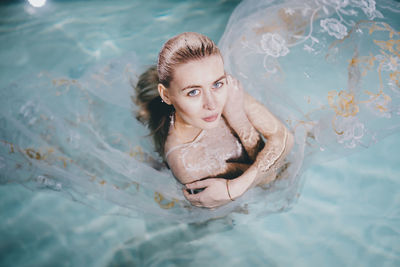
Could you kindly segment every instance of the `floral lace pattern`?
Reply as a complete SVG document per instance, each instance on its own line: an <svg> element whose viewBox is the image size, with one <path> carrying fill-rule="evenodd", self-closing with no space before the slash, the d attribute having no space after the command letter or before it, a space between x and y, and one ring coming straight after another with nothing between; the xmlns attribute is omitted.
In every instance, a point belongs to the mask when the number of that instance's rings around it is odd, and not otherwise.
<svg viewBox="0 0 400 267"><path fill-rule="evenodd" d="M221 119L221 125L217 128L209 130L203 130L197 138L192 142L172 147L166 154L167 161L169 155L173 154L178 155L178 159L187 172L195 176L199 173L205 173L205 177L218 175L222 171L227 169L227 161L240 159L244 151L241 144L237 138L232 134L225 121ZM172 162L168 161L172 169L175 164Z"/></svg>
<svg viewBox="0 0 400 267"><path fill-rule="evenodd" d="M168 220L183 222L197 222L222 217L236 210L247 210L255 218L287 209L299 196L305 169L315 162L326 159L325 154L334 151L339 158L361 149L400 129L400 35L397 22L400 9L399 1L383 0L282 0L243 0L234 11L218 46L223 54L226 71L239 79L246 91L262 103L294 133L295 144L287 160L284 179L278 179L262 188L258 187L251 189L242 197L222 208L212 211L190 207L182 194L182 186L161 163L149 139L143 138L149 133L132 117L131 86L145 67L132 55L113 60L108 65L102 62L72 78L66 73L42 73L32 76L22 76L1 90L4 101L0 107L0 167L2 184L21 184L34 190L40 189L53 190L73 200L101 209L107 204L114 205L113 213L131 217L146 214ZM181 146L174 151L186 169L202 172L211 175L217 174L229 164L229 160L240 160L244 151L238 140L225 125L214 131L205 131L195 142ZM281 153L280 149L273 148L265 152L270 160L262 162L266 171Z"/></svg>
<svg viewBox="0 0 400 267"><path fill-rule="evenodd" d="M347 34L347 28L338 20L333 18L331 19L325 19L320 21L320 24L323 29L330 35L335 37L338 39L343 39Z"/></svg>
<svg viewBox="0 0 400 267"><path fill-rule="evenodd" d="M318 47L322 41L314 35L315 27L314 23L317 19L321 28L317 31L324 32L338 39L342 39L346 37L349 31L348 28L356 25L356 22L351 18L359 15L360 11L370 20L377 18L382 18L383 16L376 8L376 4L374 0L318 0L314 1L305 1L292 7L284 7L282 12L277 11L278 15L277 22L266 18L264 24L256 24L256 33L262 33L258 44L251 43L245 38L242 39L242 45L256 53L264 55L264 68L269 73L276 73L279 68L277 58L286 56L290 52L290 48L298 45L303 44L303 49L311 53L318 53L323 47ZM301 26L295 28L292 26L296 24ZM271 24L275 26L262 26ZM305 31L308 26L308 32Z"/></svg>
<svg viewBox="0 0 400 267"><path fill-rule="evenodd" d="M348 118L343 119L343 123L341 123L343 129L338 136L338 143L343 144L348 148L355 148L357 145L362 144L362 139L366 131L364 124L359 122L356 118L352 117Z"/></svg>
<svg viewBox="0 0 400 267"><path fill-rule="evenodd" d="M329 88L325 94L325 102L320 100L316 103L309 100L309 104L314 104L314 111L329 110L330 129L326 128L321 134L328 135L334 134L335 141L347 148L355 148L369 145L370 139L366 137L373 134L366 130L371 128L367 114L373 115L373 119L390 119L398 116L397 103L400 96L400 45L399 41L400 33L388 24L379 20L384 18L382 14L377 8L377 2L373 0L335 0L293 1L288 0L267 8L271 16L265 16L260 13L250 15L253 25L242 22L244 30L240 40L242 53L255 55L252 59L253 65L263 68L267 81L281 83L283 79L298 79L297 76L287 78L287 70L298 65L303 67L303 75L307 79L303 86L311 86L319 82L321 87L327 86L319 80L314 80L320 75L317 71L303 63L314 59L323 69L326 65L327 71L336 70L335 75L342 75L338 80L343 81L347 80L347 84L338 83L341 87ZM392 2L385 1L385 9L398 13L399 5ZM252 75L239 67L238 73L244 79L251 79ZM301 49L311 57L292 58L292 53L301 53ZM248 66L252 71L256 71L256 67ZM313 69L314 73L309 73L308 69ZM293 65L294 59L298 64ZM320 87L321 92L325 89Z"/></svg>
<svg viewBox="0 0 400 267"><path fill-rule="evenodd" d="M277 57L284 56L288 53L289 53L289 50L286 45L286 42L279 34L275 33L267 33L262 35L261 46L267 55L277 58Z"/></svg>

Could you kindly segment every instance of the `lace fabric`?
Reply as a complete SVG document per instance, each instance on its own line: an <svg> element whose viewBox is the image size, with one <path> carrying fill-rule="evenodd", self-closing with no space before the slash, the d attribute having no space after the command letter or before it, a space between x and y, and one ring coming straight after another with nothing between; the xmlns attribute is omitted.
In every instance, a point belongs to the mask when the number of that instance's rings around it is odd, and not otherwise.
<svg viewBox="0 0 400 267"><path fill-rule="evenodd" d="M245 158L243 147L237 138L232 134L231 130L227 125L225 120L221 118L220 125L216 128L202 131L192 142L181 144L170 148L166 154L167 161L172 170L176 168L184 168L186 173L190 173L191 178L186 178L192 181L207 177L215 177L223 175L228 169L227 162L232 161L239 162Z"/></svg>
<svg viewBox="0 0 400 267"><path fill-rule="evenodd" d="M1 90L0 121L0 184L18 183L36 190L52 190L75 201L100 209L105 205L111 205L115 213L132 217L139 216L186 222L197 222L224 216L234 211L244 211L254 217L287 209L299 197L302 183L302 173L310 164L359 151L400 129L400 85L399 32L398 15L400 7L398 2L389 0L375 1L354 0L266 1L243 0L233 12L219 45L224 57L226 70L241 81L246 91L260 101L294 133L295 145L287 160L285 167L279 174L283 178L265 186L254 188L232 203L212 211L192 207L182 196L182 185L175 180L171 172L160 164L149 140L142 137L148 134L147 130L133 119L130 100L132 88L143 69L134 57L125 56L94 67L77 80L64 75L44 73L22 77ZM238 140L222 127L219 132L203 134L196 142L174 149L168 157L177 154L187 170L205 169L210 176L218 173L228 159L240 157L244 151L239 149Z"/></svg>

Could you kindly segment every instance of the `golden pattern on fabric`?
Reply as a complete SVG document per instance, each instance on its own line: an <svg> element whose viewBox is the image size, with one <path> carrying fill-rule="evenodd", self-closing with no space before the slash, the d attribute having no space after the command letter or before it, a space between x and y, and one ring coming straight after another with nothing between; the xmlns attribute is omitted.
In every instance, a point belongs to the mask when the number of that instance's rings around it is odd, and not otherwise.
<svg viewBox="0 0 400 267"><path fill-rule="evenodd" d="M261 35L265 33L272 32L278 31L277 30L282 28L282 27L278 25L268 24L270 25L265 25L255 28L254 29L254 30L257 35Z"/></svg>
<svg viewBox="0 0 400 267"><path fill-rule="evenodd" d="M140 146L135 146L135 147L130 149L129 155L137 160L141 162L145 162L147 160L147 156L143 150Z"/></svg>
<svg viewBox="0 0 400 267"><path fill-rule="evenodd" d="M57 88L64 88L64 91L58 91L57 90L56 95L59 96L66 93L70 90L71 86L78 86L79 84L77 80L70 79L64 78L61 78L57 79L53 79L52 82L53 86L54 86Z"/></svg>
<svg viewBox="0 0 400 267"><path fill-rule="evenodd" d="M391 73L389 76L391 81L393 81L396 85L396 86L400 88L400 71L398 71Z"/></svg>
<svg viewBox="0 0 400 267"><path fill-rule="evenodd" d="M371 35L376 31L389 31L389 38L393 38L394 35L399 35L400 33L400 32L396 32L390 25L384 22L380 22L366 21L368 22L363 21L363 23L369 23L373 24L369 27L369 34Z"/></svg>
<svg viewBox="0 0 400 267"><path fill-rule="evenodd" d="M253 29L256 35L261 35L265 33L274 32L286 31L290 32L294 36L299 36L304 34L306 28L310 22L306 17L302 15L301 11L297 10L292 10L294 11L288 13L286 9L282 8L277 12L278 16L278 20L272 20L262 21L260 26L258 26ZM289 44L298 40L292 37L290 40L286 40ZM315 20L317 17L316 15L313 19Z"/></svg>
<svg viewBox="0 0 400 267"><path fill-rule="evenodd" d="M338 94L336 91L332 91L328 92L328 102L330 106L335 112L337 116L347 117L351 116L355 116L359 111L359 108L355 100L354 94L350 93L348 93L342 90Z"/></svg>
<svg viewBox="0 0 400 267"><path fill-rule="evenodd" d="M390 105L392 101L392 97L384 91L389 89L396 91L400 86L400 74L399 69L400 59L400 39L398 38L400 34L387 24L382 22L364 21L359 21L353 28L346 37L340 40L336 40L330 47L335 52L334 47L348 39L357 32L360 33L364 29L368 30L369 35L381 32L378 39L374 39L370 42L378 47L378 53L369 52L369 55L359 55L358 47L355 48L354 55L349 61L348 69L349 81L349 88L346 90L328 92L328 102L330 107L334 110L335 114L332 120L332 126L337 135L343 135L344 131L338 131L335 125L338 120L338 116L345 118L354 117L360 112L360 108L362 104L366 104L366 107L377 110L379 115L385 117L390 117ZM358 84L359 76L375 75L380 86L376 88L360 88L363 92L359 95L354 93L359 89L352 87ZM386 32L388 33L387 37L381 35ZM385 80L390 82L384 85ZM369 83L362 86L371 86ZM327 57L331 56L328 53Z"/></svg>
<svg viewBox="0 0 400 267"><path fill-rule="evenodd" d="M91 178L89 180L92 182L96 180L96 176L91 174L85 173Z"/></svg>
<svg viewBox="0 0 400 267"><path fill-rule="evenodd" d="M32 159L38 160L42 160L46 158L39 153L41 152L35 151L35 150L31 148L27 148L26 150L25 148L25 152L28 157Z"/></svg>
<svg viewBox="0 0 400 267"><path fill-rule="evenodd" d="M381 49L386 50L394 54L399 57L400 57L399 50L400 44L400 40L396 40L390 39L391 40L384 41L378 40L374 40L374 43L380 47Z"/></svg>
<svg viewBox="0 0 400 267"><path fill-rule="evenodd" d="M2 140L0 140L0 142L4 144L9 146L9 153L12 154L10 153L15 153L14 146L12 143Z"/></svg>
<svg viewBox="0 0 400 267"><path fill-rule="evenodd" d="M173 199L172 201L168 202L162 194L158 192L155 192L154 197L155 202L162 208L165 209L170 209L174 207L175 206L175 202L177 202L177 200Z"/></svg>
<svg viewBox="0 0 400 267"><path fill-rule="evenodd" d="M298 10L294 10L291 12L287 12L287 10L283 8L281 8L278 12L279 18L284 22L285 30L287 30L290 34L291 32L291 36L299 36L304 34L306 28L309 24L310 22L308 18L302 15L302 13ZM292 37L291 39L287 40L289 44L298 40ZM313 19L315 20L317 17L316 15Z"/></svg>
<svg viewBox="0 0 400 267"><path fill-rule="evenodd" d="M381 112L386 112L388 111L388 107L387 106L391 101L391 97L383 92L381 89L380 92L377 94L367 91L365 91L365 93L370 96L370 99L366 101L362 101L359 103L368 103L375 102L375 106L374 107ZM383 99L383 103L376 101L378 98L382 98Z"/></svg>
<svg viewBox="0 0 400 267"><path fill-rule="evenodd" d="M72 164L72 159L68 159L64 157L58 157L59 160L62 161L64 169L65 168L67 167L67 161L70 161Z"/></svg>
<svg viewBox="0 0 400 267"><path fill-rule="evenodd" d="M376 60L375 56L371 54L369 56L353 57L349 62L349 69L352 68L361 67L362 69L361 75L364 76L366 76L368 71L370 71L373 67Z"/></svg>

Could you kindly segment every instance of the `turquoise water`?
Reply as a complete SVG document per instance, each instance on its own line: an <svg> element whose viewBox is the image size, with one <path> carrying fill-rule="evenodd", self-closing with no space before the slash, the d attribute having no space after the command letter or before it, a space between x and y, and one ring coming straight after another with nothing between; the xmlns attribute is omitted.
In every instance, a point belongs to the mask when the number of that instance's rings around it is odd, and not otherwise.
<svg viewBox="0 0 400 267"><path fill-rule="evenodd" d="M400 147L400 134L394 134L360 153L319 165L313 165L304 174L304 183L299 200L289 211L257 217L236 213L224 218L196 224L162 222L146 218L132 218L124 216L108 215L66 198L54 191L34 191L18 184L1 184L0 189L0 266L198 266L208 264L219 266L400 266L400 157L398 151ZM23 75L45 71L52 71L65 74L72 78L79 78L91 66L101 61L119 57L130 51L136 52L139 61L144 65L153 63L160 46L170 36L183 31L198 31L206 34L216 40L221 36L230 14L238 2L232 1L147 1L143 2L121 1L50 1L43 9L33 10L24 2L0 6L0 84L2 88ZM110 213L114 207L106 206Z"/></svg>

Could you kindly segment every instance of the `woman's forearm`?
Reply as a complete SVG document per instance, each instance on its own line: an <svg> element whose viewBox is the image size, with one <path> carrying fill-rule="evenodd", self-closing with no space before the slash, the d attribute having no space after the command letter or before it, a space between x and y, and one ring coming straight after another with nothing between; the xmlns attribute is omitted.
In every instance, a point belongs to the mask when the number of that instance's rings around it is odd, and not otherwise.
<svg viewBox="0 0 400 267"><path fill-rule="evenodd" d="M260 135L250 122L245 113L234 114L234 117L227 118L228 123L238 136L251 161L255 161L257 155L264 143Z"/></svg>
<svg viewBox="0 0 400 267"><path fill-rule="evenodd" d="M293 135L288 131L285 128L280 136L274 140L269 140L264 147L258 154L255 162L240 176L229 183L231 195L235 199L243 195L246 191L255 186L273 181L276 175L276 171L281 165L283 160L290 151L293 144Z"/></svg>
<svg viewBox="0 0 400 267"><path fill-rule="evenodd" d="M245 102L245 98L244 91L239 81L228 74L227 79L229 87L229 96L225 105L223 113L224 116L230 126L238 136L252 163L256 158L258 152L262 147L263 141L255 127L251 123L246 113Z"/></svg>
<svg viewBox="0 0 400 267"><path fill-rule="evenodd" d="M265 145L261 151L257 155L255 162L240 176L229 183L233 198L239 197L249 189L257 185L270 182L275 179L276 170L280 167L282 161L290 151L293 145L293 136L288 130L283 123L278 120L266 107L247 94L245 94L245 101L246 115L253 128L254 128L267 140Z"/></svg>

